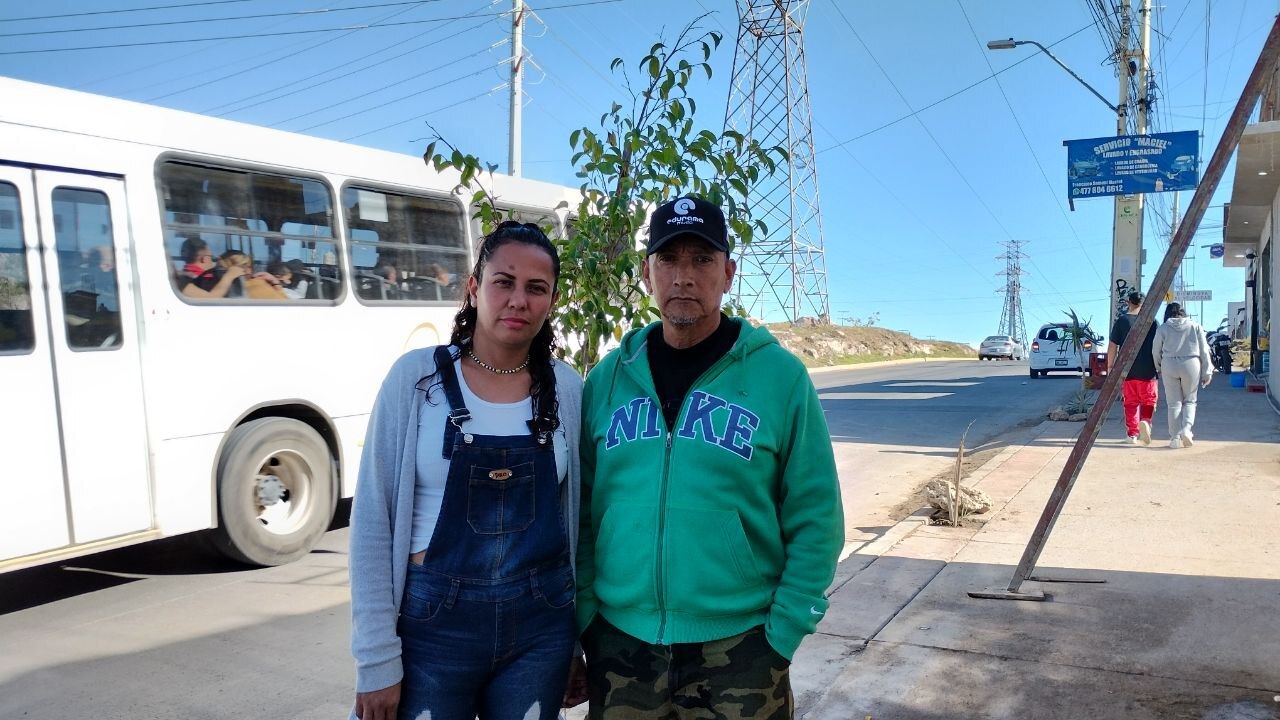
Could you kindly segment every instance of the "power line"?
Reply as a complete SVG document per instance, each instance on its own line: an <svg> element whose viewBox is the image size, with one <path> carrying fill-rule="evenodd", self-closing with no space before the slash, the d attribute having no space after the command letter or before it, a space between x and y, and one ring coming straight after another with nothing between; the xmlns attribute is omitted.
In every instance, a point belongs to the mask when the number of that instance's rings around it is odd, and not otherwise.
<svg viewBox="0 0 1280 720"><path fill-rule="evenodd" d="M139 12L156 10L186 8L231 4L247 2L252 0L210 0L203 2L164 5L145 7L82 12L28 17L0 19L0 22L13 22L37 20L58 19Z"/></svg>
<svg viewBox="0 0 1280 720"><path fill-rule="evenodd" d="M387 20L409 13L418 6L414 6L398 10L384 15L365 26L353 29L336 36L324 39L292 52L288 52L258 64L196 84L145 99L146 102L153 102L197 89L258 70L286 59L298 56L310 51L341 40L370 27L383 26ZM307 43L306 39L289 46L290 48ZM253 56L254 58L271 54L273 50ZM455 21L451 20L438 27L445 27Z"/></svg>
<svg viewBox="0 0 1280 720"><path fill-rule="evenodd" d="M201 23L235 21L255 19L309 15L316 16L339 12L408 5L420 5L429 2L438 2L442 0L400 0L396 2L390 2L342 7L315 8L305 10L235 16L175 20L83 28L70 28L9 33L0 33L0 37L18 37L116 30L149 28Z"/></svg>
<svg viewBox="0 0 1280 720"><path fill-rule="evenodd" d="M1015 123L1031 157L1062 216L1072 233L1088 264L1101 284L1106 284L1093 262L1091 255L1085 247L1063 206L1061 200L1038 157L1026 131L999 79L994 74L994 70L987 53L982 51L983 45L961 0L955 0L958 6L989 70L993 71L993 79ZM1018 307L1019 315L1022 308Z"/></svg>
<svg viewBox="0 0 1280 720"><path fill-rule="evenodd" d="M907 108L911 111L910 116L914 118L962 181L1010 240L1012 236L994 212L986 203L929 128L920 117L918 112L914 109L905 95L861 37L838 4L832 4L857 41Z"/></svg>
<svg viewBox="0 0 1280 720"><path fill-rule="evenodd" d="M378 132L409 123L448 109L462 105L493 94L507 87L508 83L501 83L487 91L453 103L436 108L430 111L371 130L355 135L342 138L341 142L346 142ZM487 72L488 68L486 68L480 72Z"/></svg>
<svg viewBox="0 0 1280 720"><path fill-rule="evenodd" d="M1033 58L1034 54L1025 57L996 72L991 75L980 79L946 96L856 136L817 151L818 155L838 147L843 146L877 133L947 101L974 88L1011 69ZM1048 47L1053 47L1087 30L1095 25L1092 23L1048 45ZM833 5L843 16L838 5ZM848 23L847 17L844 22Z"/></svg>
<svg viewBox="0 0 1280 720"><path fill-rule="evenodd" d="M451 79L378 104L378 105L353 112L302 128L296 132L307 132L316 128L351 118L365 113L371 110L388 106L446 86L487 72L496 66L507 63L509 59L495 64L483 67L476 71L455 77ZM313 111L273 124L275 126L296 118L306 117L320 111ZM390 86L385 86L377 90L368 92L356 98L363 97L385 89ZM451 62L433 69L429 73L454 64Z"/></svg>
<svg viewBox="0 0 1280 720"><path fill-rule="evenodd" d="M407 82L450 67L459 63L463 60L469 60L477 55L482 55L490 50L488 46L483 49L472 53L436 66L436 67L424 70L409 77L399 79L386 85L363 92L359 95L338 101L326 102L323 108L319 108L295 115L291 118L287 118L271 123L271 127L279 127L294 120L309 117L318 113L336 108L344 108L353 102L403 84ZM503 60L491 65L486 65L475 72L443 82L438 85L414 91L407 95L400 96L395 99L381 102L373 108L368 108L330 120L303 128L301 132L305 132L309 129L326 126L326 124L333 123L360 115L376 109L395 104L400 101L409 99L431 91L477 75L491 69L507 63L512 60Z"/></svg>
<svg viewBox="0 0 1280 720"><path fill-rule="evenodd" d="M242 97L201 111L205 114L211 113L220 116L236 113L308 91L350 76L393 61L478 29L491 21L487 20L467 28L454 35L428 42L396 55L352 69L330 78L304 86L299 84L348 67L349 63L341 63L302 78L295 79L272 88ZM444 29L450 22L367 54L366 58L374 56L411 41L419 40L436 31ZM240 104L287 88L293 88L283 93L245 104Z"/></svg>
<svg viewBox="0 0 1280 720"><path fill-rule="evenodd" d="M1202 94L1202 111L1201 116L1200 145L1199 150L1202 157L1203 155L1204 139L1206 123L1207 107L1208 77L1210 45L1211 17L1211 8L1212 0L1205 0L1204 46L1204 56ZM1231 53L1234 58L1234 45Z"/></svg>
<svg viewBox="0 0 1280 720"><path fill-rule="evenodd" d="M450 16L375 25L364 24L334 28L326 28L268 33L253 33L247 34L178 39L55 48L0 51L0 56L106 49L182 44L237 39L243 39L337 32L377 28L381 29L386 28L448 21L477 16L471 15ZM542 7L541 11L547 11L617 3L623 0L580 0L582 1ZM503 12L484 15L488 17L499 17L508 13Z"/></svg>
<svg viewBox="0 0 1280 720"><path fill-rule="evenodd" d="M162 59L153 58L144 64L136 66L129 70L119 71L91 80L71 85L71 89L82 89L94 87L103 83L134 75L144 71L153 70L159 65L172 65L183 59L210 52L235 41L228 40L213 43ZM189 79L189 73L184 73L118 92L117 96L126 96L154 88L181 79ZM306 43L305 38L282 48L273 47L264 52L217 65L208 70L215 70L232 66ZM270 29L288 24L292 19L285 19L277 22L265 24L262 29Z"/></svg>

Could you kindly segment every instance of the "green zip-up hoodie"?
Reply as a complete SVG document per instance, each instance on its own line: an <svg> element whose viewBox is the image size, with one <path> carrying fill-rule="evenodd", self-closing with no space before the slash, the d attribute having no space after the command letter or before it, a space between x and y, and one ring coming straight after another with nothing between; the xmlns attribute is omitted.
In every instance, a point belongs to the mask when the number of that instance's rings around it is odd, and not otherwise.
<svg viewBox="0 0 1280 720"><path fill-rule="evenodd" d="M703 642L732 636L762 624L772 648L789 660L806 634L811 634L828 606L825 598L843 542L843 515L830 436L815 389L803 365L766 330L734 318L741 328L735 345L696 381L685 400L671 434L667 432L650 370L645 339L660 323L631 332L588 376L583 394L581 531L578 555L578 620L584 630L598 612L624 632L651 644Z"/></svg>

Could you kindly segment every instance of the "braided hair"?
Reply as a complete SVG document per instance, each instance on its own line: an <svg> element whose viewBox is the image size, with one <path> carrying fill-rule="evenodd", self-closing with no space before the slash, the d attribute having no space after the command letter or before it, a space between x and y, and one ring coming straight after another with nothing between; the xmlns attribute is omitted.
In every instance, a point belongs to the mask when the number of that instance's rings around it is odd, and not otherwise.
<svg viewBox="0 0 1280 720"><path fill-rule="evenodd" d="M529 354L529 369L532 379L530 392L533 402L533 419L531 428L535 434L554 431L559 425L554 365L556 341L549 316L533 339ZM480 282L485 267L498 248L513 243L530 245L544 250L552 259L553 286L558 283L561 265L557 249L548 237L536 224L504 221L482 240L471 276ZM464 353L472 348L477 322L478 308L473 304L469 293L464 292L461 306L454 319L450 342Z"/></svg>

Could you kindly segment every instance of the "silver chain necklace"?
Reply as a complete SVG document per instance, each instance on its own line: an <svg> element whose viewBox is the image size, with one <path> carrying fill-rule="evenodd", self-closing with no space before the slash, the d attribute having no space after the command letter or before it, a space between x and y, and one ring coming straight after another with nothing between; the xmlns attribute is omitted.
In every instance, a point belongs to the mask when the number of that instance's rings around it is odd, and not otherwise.
<svg viewBox="0 0 1280 720"><path fill-rule="evenodd" d="M470 359L483 369L496 374L505 375L510 375L518 373L524 370L529 364L530 360L528 356L521 364L514 368L510 369L501 369L488 364L475 355L476 354L469 348L467 352Z"/></svg>

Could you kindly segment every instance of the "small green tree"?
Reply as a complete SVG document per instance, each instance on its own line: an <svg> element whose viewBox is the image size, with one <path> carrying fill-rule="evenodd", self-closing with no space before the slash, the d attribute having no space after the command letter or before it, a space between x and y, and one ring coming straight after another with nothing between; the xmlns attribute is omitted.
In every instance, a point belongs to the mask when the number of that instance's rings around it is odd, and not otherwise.
<svg viewBox="0 0 1280 720"><path fill-rule="evenodd" d="M789 157L782 147L764 148L730 129L720 132L695 127L697 103L690 93L690 83L700 75L712 78L711 57L721 41L721 34L699 28L706 14L689 23L670 45L660 41L635 65L640 77L634 81L622 58L615 58L609 67L623 80L630 102L613 102L594 128L585 126L570 133L571 163L581 181L581 199L573 214L572 230L558 240L562 262L560 324L562 336L573 349L568 357L584 374L599 360L604 344L657 317L641 284L639 238L649 212L663 202L688 193L702 196L725 209L732 243L749 243L756 232L767 233L766 224L752 217L747 201L753 185ZM476 214L486 232L503 217L482 179L497 168L446 143L438 134L423 156L437 170L449 168L460 172L462 185L472 190ZM442 144L449 154L435 151Z"/></svg>
<svg viewBox="0 0 1280 720"><path fill-rule="evenodd" d="M1069 323L1065 329L1065 335L1060 341L1064 349L1069 347L1075 357L1082 357L1085 351L1092 348L1095 340L1091 330L1089 320L1081 321L1074 308L1065 312L1069 319ZM1086 360L1082 358L1080 370L1080 387L1068 404L1067 410L1073 413L1088 412L1092 405L1089 395L1089 388L1086 376Z"/></svg>

